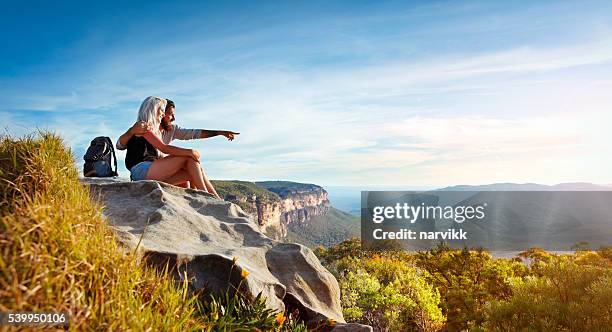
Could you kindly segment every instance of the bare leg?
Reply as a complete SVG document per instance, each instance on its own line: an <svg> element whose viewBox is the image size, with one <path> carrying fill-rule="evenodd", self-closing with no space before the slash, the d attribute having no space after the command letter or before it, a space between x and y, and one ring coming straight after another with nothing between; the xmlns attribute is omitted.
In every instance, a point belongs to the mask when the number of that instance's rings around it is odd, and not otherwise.
<svg viewBox="0 0 612 332"><path fill-rule="evenodd" d="M194 160L189 157L187 161L186 159L186 164L185 169L189 175L191 179L191 184L194 185L198 189L208 191L205 185L200 168L200 164Z"/></svg>
<svg viewBox="0 0 612 332"><path fill-rule="evenodd" d="M180 170L180 171L171 176L165 180L165 182L181 187L186 188L190 188L190 181L191 179L188 173L184 170Z"/></svg>
<svg viewBox="0 0 612 332"><path fill-rule="evenodd" d="M180 182L176 184L175 185L179 187L186 188L191 188L189 180L181 182Z"/></svg>
<svg viewBox="0 0 612 332"><path fill-rule="evenodd" d="M188 179L197 189L206 191L206 187L203 182L201 175L192 165L197 163L188 157L171 156L156 160L155 160L149 169L147 175L147 179L152 180L156 180L171 183L170 181L177 182L183 182ZM182 172L186 172L188 176L180 173Z"/></svg>
<svg viewBox="0 0 612 332"><path fill-rule="evenodd" d="M203 169L204 168L200 168L203 180L208 192L214 195L216 198L221 199L221 198L218 194L214 188L212 184L206 175Z"/></svg>
<svg viewBox="0 0 612 332"><path fill-rule="evenodd" d="M200 163L189 157L170 156L154 161L147 174L147 179L161 181L173 184L188 182L187 186L206 191L214 195L216 198L221 199L201 168Z"/></svg>
<svg viewBox="0 0 612 332"><path fill-rule="evenodd" d="M164 158L158 159L154 161L148 171L147 175L147 179L152 180L156 180L165 182L172 176L184 169L186 162L187 158L185 157L170 156Z"/></svg>

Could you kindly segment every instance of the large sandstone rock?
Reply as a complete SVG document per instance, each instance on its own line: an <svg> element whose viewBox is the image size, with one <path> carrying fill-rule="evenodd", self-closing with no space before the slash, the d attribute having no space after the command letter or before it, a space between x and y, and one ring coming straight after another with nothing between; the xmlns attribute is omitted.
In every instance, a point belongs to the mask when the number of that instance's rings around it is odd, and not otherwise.
<svg viewBox="0 0 612 332"><path fill-rule="evenodd" d="M340 294L337 281L320 263L311 250L301 245L281 243L271 239L264 235L255 221L235 204L215 199L201 191L180 188L155 181L124 182L95 179L82 179L91 186L92 196L104 203L104 214L115 231L120 241L130 248L143 250L149 262L161 267L168 265L178 279L189 278L191 287L217 293L239 287L241 292L251 298L262 292L268 307L283 311L286 306L299 309L301 318L311 324L328 319L344 323L340 303ZM337 329L356 331L372 329L360 325L339 323ZM244 280L241 275L245 270L249 274Z"/></svg>

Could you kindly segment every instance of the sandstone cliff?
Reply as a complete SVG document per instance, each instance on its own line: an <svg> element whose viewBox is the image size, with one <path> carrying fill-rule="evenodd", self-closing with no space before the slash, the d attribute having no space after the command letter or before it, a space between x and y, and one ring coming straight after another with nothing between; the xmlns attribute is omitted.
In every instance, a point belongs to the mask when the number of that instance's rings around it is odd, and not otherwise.
<svg viewBox="0 0 612 332"><path fill-rule="evenodd" d="M330 208L327 192L321 187L316 185L282 181L247 182L243 181L213 181L219 193L227 200L237 204L250 214L257 217L257 221L263 232L274 239L279 240L284 239L287 235L287 225L294 223L306 223L314 217L326 215Z"/></svg>

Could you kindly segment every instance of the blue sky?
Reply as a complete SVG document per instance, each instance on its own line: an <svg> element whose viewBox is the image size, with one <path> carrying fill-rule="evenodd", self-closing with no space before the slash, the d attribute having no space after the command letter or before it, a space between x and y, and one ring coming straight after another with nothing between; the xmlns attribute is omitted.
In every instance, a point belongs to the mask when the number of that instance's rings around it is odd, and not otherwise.
<svg viewBox="0 0 612 332"><path fill-rule="evenodd" d="M5 46L0 55L0 93L6 98L0 107L0 122L5 132L19 136L38 127L59 132L72 147L79 163L91 138L102 135L115 139L134 122L140 102L148 95L167 97L177 102L177 124L184 127L234 130L242 133L233 143L220 138L175 143L201 150L206 171L213 179L273 180L280 179L331 185L384 185L437 186L502 182L538 182L547 184L580 181L612 184L611 166L612 74L612 4L605 1L428 2L392 1L278 1L143 3L40 2L5 4L0 33ZM126 175L120 153L120 170Z"/></svg>

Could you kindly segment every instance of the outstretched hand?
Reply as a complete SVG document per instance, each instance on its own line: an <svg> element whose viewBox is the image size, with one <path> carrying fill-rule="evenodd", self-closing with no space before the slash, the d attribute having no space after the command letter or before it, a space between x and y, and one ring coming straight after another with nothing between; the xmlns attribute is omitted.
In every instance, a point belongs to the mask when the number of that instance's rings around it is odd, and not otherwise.
<svg viewBox="0 0 612 332"><path fill-rule="evenodd" d="M224 136L230 141L234 140L235 136L235 135L239 135L240 133L229 131L220 131L219 133Z"/></svg>

